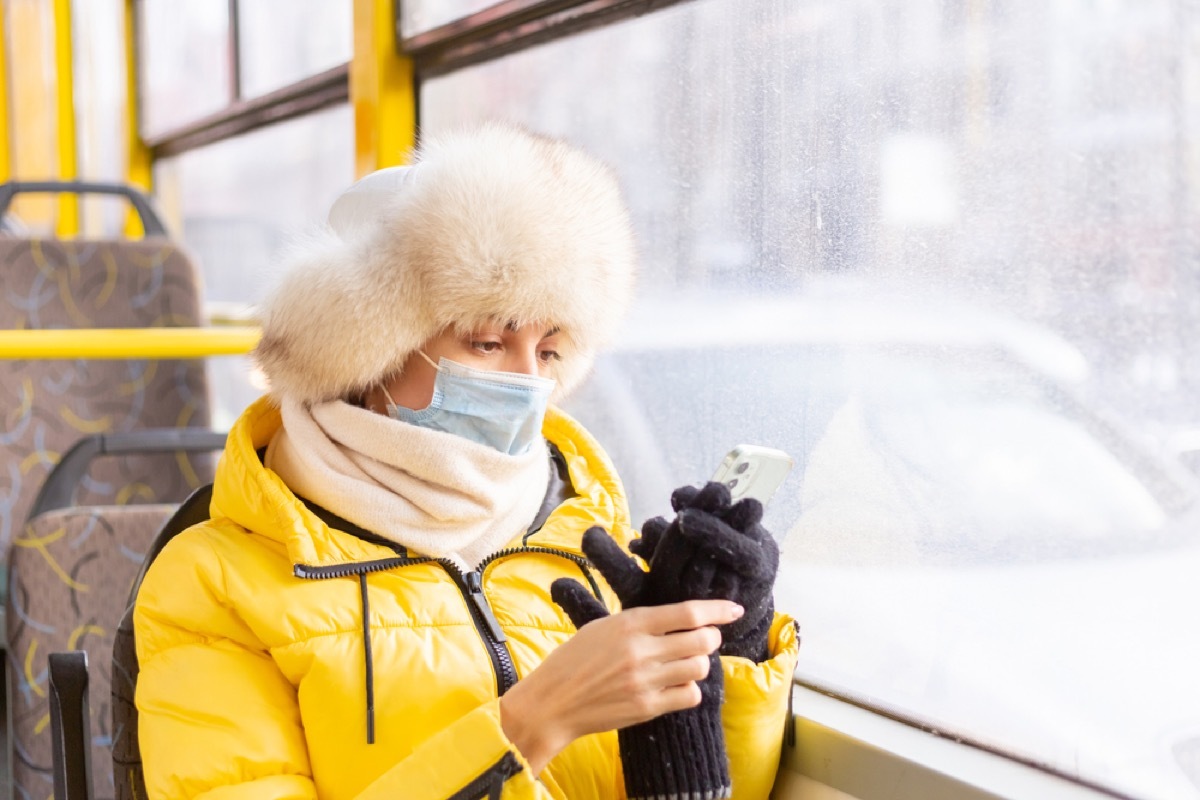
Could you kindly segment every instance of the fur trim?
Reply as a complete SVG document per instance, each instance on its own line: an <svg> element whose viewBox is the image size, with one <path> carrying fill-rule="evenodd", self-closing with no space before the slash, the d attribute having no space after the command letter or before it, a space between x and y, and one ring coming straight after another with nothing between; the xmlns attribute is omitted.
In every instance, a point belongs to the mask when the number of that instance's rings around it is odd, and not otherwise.
<svg viewBox="0 0 1200 800"><path fill-rule="evenodd" d="M554 365L559 399L583 379L598 348L611 338L632 294L636 257L630 220L611 169L567 143L495 123L433 140L417 149L414 166L398 188L382 196L379 216L366 224L318 231L294 248L280 283L261 307L263 337L254 354L276 394L309 403L348 397L397 372L411 352L447 328L470 329L493 320L554 325L563 331L562 360Z"/></svg>

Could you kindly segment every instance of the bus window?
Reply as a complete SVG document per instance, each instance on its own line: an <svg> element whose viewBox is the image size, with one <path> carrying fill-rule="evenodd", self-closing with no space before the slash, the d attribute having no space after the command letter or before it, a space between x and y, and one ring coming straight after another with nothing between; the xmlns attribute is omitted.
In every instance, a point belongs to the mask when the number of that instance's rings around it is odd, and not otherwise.
<svg viewBox="0 0 1200 800"><path fill-rule="evenodd" d="M239 15L238 42L242 98L256 97L348 62L351 58L352 32L352 8L350 0L239 0L237 7Z"/></svg>
<svg viewBox="0 0 1200 800"><path fill-rule="evenodd" d="M697 0L422 81L421 118L427 132L486 117L506 117L577 141L615 164L633 206L643 255L639 305L617 351L604 360L573 406L621 466L636 515L663 513L672 486L705 479L728 448L742 441L789 449L798 465L767 512L785 550L777 597L805 626L799 676L911 719L1137 795L1182 797L1200 786L1191 744L1200 728L1194 680L1200 640L1188 615L1200 602L1196 479L1171 457L1166 442L1200 427L1200 366L1192 344L1200 332L1194 266L1200 254L1196 198L1200 183L1199 8L1166 0L1131 3L795 3L778 0Z"/></svg>
<svg viewBox="0 0 1200 800"><path fill-rule="evenodd" d="M403 37L412 37L455 21L498 4L498 0L411 0L400 4L400 29Z"/></svg>
<svg viewBox="0 0 1200 800"><path fill-rule="evenodd" d="M321 221L337 194L353 181L353 130L350 106L335 107L156 162L155 171L156 196L169 221L196 257L205 278L205 299L210 307L251 304L260 299L270 265L280 254L290 235L300 232L306 225ZM262 394L262 384L253 383L248 360L240 357L210 360L210 377L214 399L214 426L224 430L247 404Z"/></svg>
<svg viewBox="0 0 1200 800"><path fill-rule="evenodd" d="M220 110L234 100L229 41L230 34L229 3L177 2L173 0L146 0L139 4L138 45L140 58L141 126L143 135L148 137L161 134Z"/></svg>

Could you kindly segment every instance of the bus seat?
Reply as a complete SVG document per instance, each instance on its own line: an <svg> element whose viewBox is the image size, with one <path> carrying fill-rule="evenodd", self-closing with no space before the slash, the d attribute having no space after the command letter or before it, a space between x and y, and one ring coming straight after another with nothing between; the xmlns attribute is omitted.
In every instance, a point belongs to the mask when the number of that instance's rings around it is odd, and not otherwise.
<svg viewBox="0 0 1200 800"><path fill-rule="evenodd" d="M46 797L51 793L54 769L54 745L58 744L48 723L52 717L48 656L60 651L84 651L89 658L92 693L90 762L96 766L95 797L114 798L113 777L108 768L114 742L120 738L112 729L109 702L117 687L109 688L114 638L132 591L157 535L180 507L168 503L122 506L72 506L72 489L86 473L89 462L98 456L126 457L132 453L212 451L223 447L224 434L186 429L167 429L87 437L64 455L38 494L24 532L14 540L10 558L11 584L7 599L8 679L14 797Z"/></svg>
<svg viewBox="0 0 1200 800"><path fill-rule="evenodd" d="M9 183L0 185L0 219L17 192L98 192L127 196L141 215L147 235L143 240L63 240L0 232L0 329L128 328L200 325L201 315L197 271L184 253L169 240L143 194L124 186L75 182L51 183ZM0 360L0 536L0 554L7 554L10 542L19 534L38 489L63 452L82 435L157 427L209 427L208 391L203 361L93 360ZM211 480L212 457L208 455L156 454L95 461L78 491L78 501L88 505L179 502L193 489Z"/></svg>
<svg viewBox="0 0 1200 800"><path fill-rule="evenodd" d="M93 796L114 797L118 800L143 800L147 797L141 763L135 696L136 683L139 670L133 630L133 609L138 590L151 563L174 536L209 517L212 487L207 485L197 490L174 511L148 546L128 590L121 598L122 611L111 653L111 729L102 718L99 722L101 731L112 731L110 736L92 736L92 719L98 716L88 700L88 686L100 673L86 665L98 663L86 653L75 650L50 654L48 676L52 689L47 699L51 768L47 772L40 793L27 796L44 796L48 784L55 798L91 800ZM100 776L104 789L93 792L92 765L107 764L109 753L97 747L97 740L107 738L111 743L111 773Z"/></svg>

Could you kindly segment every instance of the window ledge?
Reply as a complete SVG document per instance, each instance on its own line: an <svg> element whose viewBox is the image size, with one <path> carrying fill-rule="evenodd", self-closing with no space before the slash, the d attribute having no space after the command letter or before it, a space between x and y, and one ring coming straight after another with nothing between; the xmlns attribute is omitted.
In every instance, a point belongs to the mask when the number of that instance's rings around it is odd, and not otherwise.
<svg viewBox="0 0 1200 800"><path fill-rule="evenodd" d="M952 739L947 739L800 685L792 687L796 732L795 747L784 746L783 763L773 798L792 800L864 800L912 798L923 800L985 800L1028 798L1066 798L1070 800L1096 800L1127 796L1075 781Z"/></svg>

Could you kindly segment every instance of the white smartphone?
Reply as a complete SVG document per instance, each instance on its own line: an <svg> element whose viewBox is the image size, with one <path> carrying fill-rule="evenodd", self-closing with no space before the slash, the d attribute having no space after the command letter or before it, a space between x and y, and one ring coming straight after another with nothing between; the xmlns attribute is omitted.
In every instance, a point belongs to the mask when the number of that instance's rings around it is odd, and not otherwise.
<svg viewBox="0 0 1200 800"><path fill-rule="evenodd" d="M711 479L726 484L730 489L733 501L752 496L765 506L785 479L794 464L793 459L786 453L780 450L760 446L743 444L735 447L727 454Z"/></svg>

